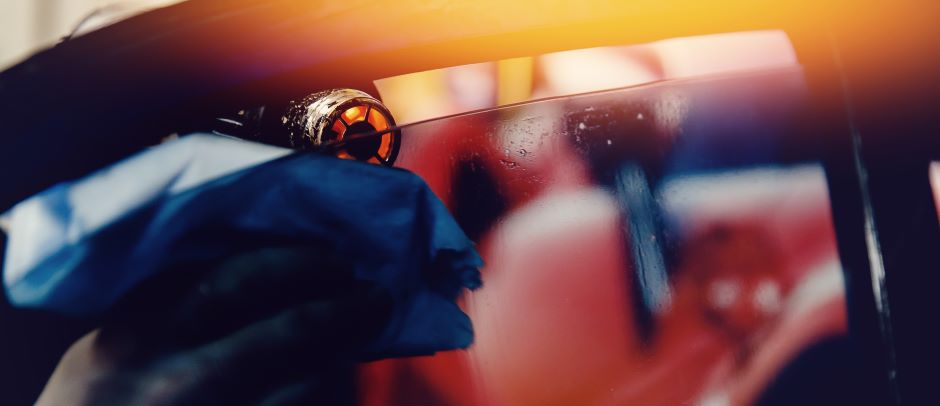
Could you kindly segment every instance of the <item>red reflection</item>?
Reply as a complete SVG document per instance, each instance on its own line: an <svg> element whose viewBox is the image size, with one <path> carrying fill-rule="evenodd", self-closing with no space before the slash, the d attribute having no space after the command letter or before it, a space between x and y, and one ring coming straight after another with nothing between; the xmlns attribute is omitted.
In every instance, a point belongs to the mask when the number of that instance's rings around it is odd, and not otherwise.
<svg viewBox="0 0 940 406"><path fill-rule="evenodd" d="M380 361L363 368L361 397L364 404L686 404L691 403L750 404L793 357L822 338L846 333L844 294L824 175L820 166L764 167L690 175L662 181L655 197L665 215L678 224L669 277L670 306L652 312L652 334L641 333L635 307L631 245L624 232L625 210L611 190L595 185L588 156L570 142L581 133L604 134L603 119L566 122L542 118L564 116L560 103L526 105L517 116L480 115L461 117L457 126L427 122L411 132L397 164L420 175L452 211L455 207L456 168L469 164L491 175L506 209L477 240L485 261L484 288L468 296L463 304L473 320L477 338L470 350L420 358ZM530 98L542 97L728 71L791 66L797 63L784 33L771 31L668 41L636 47L594 49L535 57ZM419 88L438 109L502 100L500 64L480 64L458 71L482 84L459 97L450 94L456 87L434 87L448 76L437 70ZM655 134L663 140L675 139L687 114L687 100L677 93L635 116L635 127L619 130ZM611 149L656 149L626 135L606 140ZM432 111L413 101L404 117L405 122ZM392 80L378 86L383 91L396 87ZM510 66L517 70L527 62L520 59ZM407 79L417 84L421 74Z"/></svg>
<svg viewBox="0 0 940 406"><path fill-rule="evenodd" d="M683 222L684 233L671 283L674 298L671 307L655 315L656 328L649 342L642 342L630 306L633 301L620 209L610 192L592 186L581 158L562 143L540 150L551 158L534 157L525 171L502 164L504 139L479 133L471 123L463 128L448 128L409 146L423 150L404 155L401 165L420 174L449 205L453 174L440 172L462 158L475 158L492 171L506 190L511 209L479 243L486 262L484 289L471 295L465 305L476 327L476 342L469 352L456 352L424 358L384 361L370 365L363 371L365 404L410 403L415 399L427 399L434 404L673 404L718 399L741 405L752 402L780 370L803 349L821 338L846 332L844 298L822 168L810 165L786 169L757 169L680 178L664 185L663 209Z"/></svg>

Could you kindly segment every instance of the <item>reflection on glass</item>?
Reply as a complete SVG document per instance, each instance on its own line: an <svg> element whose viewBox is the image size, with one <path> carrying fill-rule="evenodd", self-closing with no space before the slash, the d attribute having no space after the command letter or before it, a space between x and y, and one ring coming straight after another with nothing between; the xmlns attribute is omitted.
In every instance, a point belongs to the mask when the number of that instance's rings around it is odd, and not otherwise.
<svg viewBox="0 0 940 406"><path fill-rule="evenodd" d="M793 48L785 32L772 30L718 34L665 40L639 45L603 47L568 51L432 70L378 80L375 84L383 101L400 123L410 123L442 116L540 99L639 85L663 80L689 78L726 73L792 67L798 65Z"/></svg>
<svg viewBox="0 0 940 406"><path fill-rule="evenodd" d="M799 67L741 75L659 83L648 86L541 101L405 126L399 164L423 177L477 244L485 259L484 288L464 298L463 305L473 319L477 339L469 351L374 363L363 369L364 404L412 404L417 400L442 404L752 404L783 369L808 348L825 339L846 335L846 316L840 264L837 257L824 172L815 155L814 138L804 119L806 91Z"/></svg>
<svg viewBox="0 0 940 406"><path fill-rule="evenodd" d="M937 208L938 218L940 218L940 162L935 161L930 164L930 181L931 185L934 195L935 204Z"/></svg>

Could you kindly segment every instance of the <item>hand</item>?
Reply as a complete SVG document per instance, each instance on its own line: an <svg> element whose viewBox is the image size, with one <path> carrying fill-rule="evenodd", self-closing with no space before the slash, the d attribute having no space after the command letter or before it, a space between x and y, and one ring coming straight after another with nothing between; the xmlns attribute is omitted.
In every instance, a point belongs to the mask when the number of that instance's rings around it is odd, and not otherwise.
<svg viewBox="0 0 940 406"><path fill-rule="evenodd" d="M154 404L289 404L314 401L320 404L352 403L356 398L352 380L355 350L376 337L383 329L390 314L391 300L385 290L353 280L351 272L339 263L307 247L299 248L269 248L244 254L204 271L196 271L192 265L164 273L127 297L101 327L76 342L65 354L40 397L39 405Z"/></svg>

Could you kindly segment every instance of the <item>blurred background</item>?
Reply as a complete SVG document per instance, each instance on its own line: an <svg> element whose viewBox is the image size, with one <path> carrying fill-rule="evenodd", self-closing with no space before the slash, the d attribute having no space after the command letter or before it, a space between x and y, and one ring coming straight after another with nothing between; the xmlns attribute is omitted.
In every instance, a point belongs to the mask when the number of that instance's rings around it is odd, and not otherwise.
<svg viewBox="0 0 940 406"><path fill-rule="evenodd" d="M126 1L104 0L5 0L0 3L0 70L4 70L22 60L38 50L52 46L69 34L84 20L98 11L104 11L110 14L117 13L133 13L178 2L181 0L136 0Z"/></svg>
<svg viewBox="0 0 940 406"><path fill-rule="evenodd" d="M450 209L487 259L486 288L462 303L479 331L473 350L423 358L387 360L367 365L361 373L363 404L408 404L422 398L430 404L583 404L749 404L761 401L786 404L794 393L866 396L856 362L860 357L849 336L842 264L838 255L826 174L804 114L807 101L801 62L784 30L761 30L664 39L648 43L572 50L471 64L377 79L374 88L400 124L409 124L398 165L419 174ZM181 0L5 0L0 3L0 71L71 35L78 35L131 15ZM940 162L931 167L935 197L940 201ZM461 116L453 115L505 106L511 107Z"/></svg>

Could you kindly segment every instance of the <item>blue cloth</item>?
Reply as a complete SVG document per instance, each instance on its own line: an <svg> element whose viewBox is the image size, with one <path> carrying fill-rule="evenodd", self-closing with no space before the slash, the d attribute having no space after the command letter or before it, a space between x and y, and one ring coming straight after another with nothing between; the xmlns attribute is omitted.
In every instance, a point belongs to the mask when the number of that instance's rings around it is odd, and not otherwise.
<svg viewBox="0 0 940 406"><path fill-rule="evenodd" d="M469 346L473 336L470 320L453 301L462 289L480 287L479 270L483 261L443 205L419 178L409 172L313 154L286 154L247 142L200 136L161 146L82 180L58 185L22 203L8 213L10 229L4 282L13 305L84 315L100 313L144 279L174 263L220 259L244 249L244 241L293 241L313 243L351 261L357 278L379 284L390 291L396 304L388 330L361 355L367 358L423 354ZM255 148L261 158L240 160L251 164L244 166L213 163L203 152L228 161L236 150L250 157ZM182 165L164 163L168 156L178 157L183 150L189 154ZM193 175L193 167L210 168L228 165L226 169ZM162 152L162 165L144 165L140 163ZM75 192L90 183L99 182L95 194ZM120 193L122 183L135 193ZM103 176L113 181L100 183Z"/></svg>

